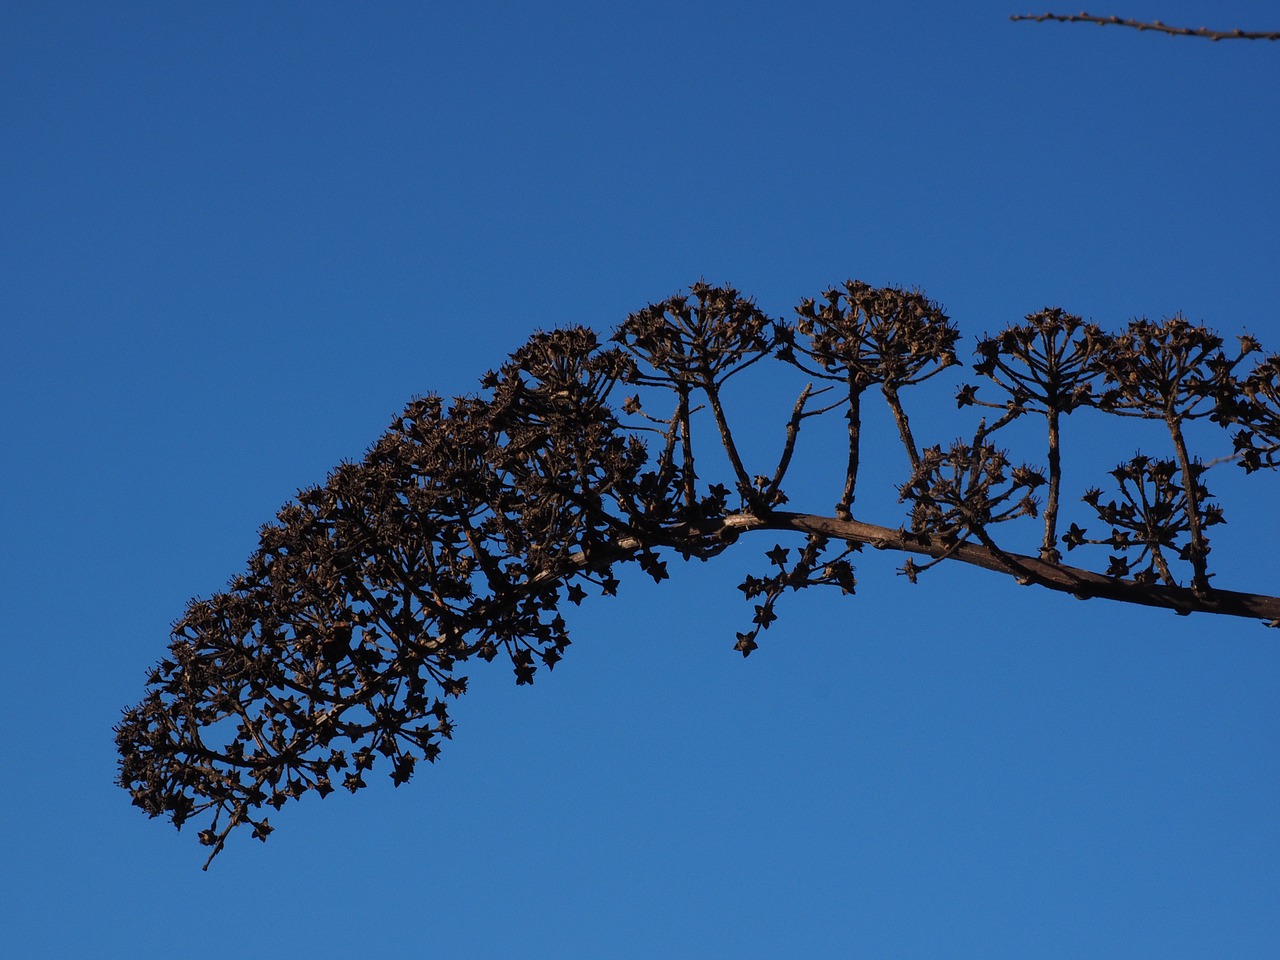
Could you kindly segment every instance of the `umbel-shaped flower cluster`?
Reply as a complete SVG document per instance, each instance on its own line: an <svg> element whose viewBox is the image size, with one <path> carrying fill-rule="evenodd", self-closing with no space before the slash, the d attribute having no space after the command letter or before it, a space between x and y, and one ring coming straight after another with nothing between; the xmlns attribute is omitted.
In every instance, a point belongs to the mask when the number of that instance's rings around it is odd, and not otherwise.
<svg viewBox="0 0 1280 960"><path fill-rule="evenodd" d="M1223 430L1238 464L1251 475L1275 468L1280 441L1280 356L1240 369L1257 344L1246 336L1233 356L1213 332L1178 317L1158 323L1138 319L1114 335L1055 307L979 341L972 370L996 388L992 399L973 384L959 384L957 406L997 410L963 433L970 439L917 446L905 393L957 365L958 332L940 307L919 293L849 281L799 305L793 318L772 318L733 288L702 284L627 317L608 344L582 326L535 334L466 398L415 398L359 462L340 464L322 486L303 490L261 531L259 547L223 593L193 601L173 628L169 653L148 675L146 695L117 724L121 782L138 806L179 826L195 818L211 861L237 826L264 840L273 829L268 814L311 792L360 791L377 767L401 785L452 736L449 701L466 692L473 661L504 660L522 685L561 660L570 642L562 605L617 592L626 564L661 582L672 560L709 560L753 530L802 538L795 548L774 543L766 570L740 585L755 613L733 647L747 657L776 618L779 598L815 585L855 591L852 557L866 544L907 554L901 572L911 580L946 560L977 565L1050 590L1173 609L1280 621L1280 600L1211 584L1209 529L1225 519L1203 482L1206 465L1191 452L1186 424L1201 418ZM1084 513L1060 533L1067 417L1142 418L1166 425L1168 456L1137 456L1111 472L1115 493L1107 498L1084 467L1076 479L1083 503L1110 533L1090 538ZM876 386L899 437L903 515L878 524L855 508L866 393ZM777 460L748 463L724 389L729 379L764 374L808 377L779 426ZM787 479L804 424L834 411L847 419L847 439L831 452L834 513L790 511ZM1044 465L1015 464L994 439L1027 414L1045 419ZM1064 564L1059 548L1109 547L1107 565L1099 571ZM1018 517L1043 517L1027 554Z"/></svg>

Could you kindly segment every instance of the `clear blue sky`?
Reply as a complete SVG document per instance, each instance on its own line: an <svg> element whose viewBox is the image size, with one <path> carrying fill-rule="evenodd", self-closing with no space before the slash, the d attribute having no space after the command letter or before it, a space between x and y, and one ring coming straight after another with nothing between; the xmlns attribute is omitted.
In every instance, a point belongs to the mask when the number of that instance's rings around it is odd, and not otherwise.
<svg viewBox="0 0 1280 960"><path fill-rule="evenodd" d="M1109 325L1181 311L1230 335L1247 328L1280 352L1280 44L1213 44L1097 27L1009 23L1022 0L681 3L9 3L0 15L0 500L3 624L0 715L0 940L13 958L295 956L844 958L1274 957L1280 927L1280 634L1249 622L1188 618L1036 593L980 571L937 569L914 588L892 573L897 557L860 556L858 597L797 596L746 662L730 646L751 615L733 585L773 541L744 545L721 565L681 569L661 588L628 581L617 600L583 605L566 661L532 688L514 688L507 669L477 670L442 760L397 791L388 782L287 807L270 842L235 841L206 874L194 835L145 818L114 785L113 722L135 700L187 598L222 588L279 504L367 446L414 393L462 393L535 328L582 322L602 329L699 278L736 284L775 315L845 277L924 288L972 339L1052 303ZM1216 474L1230 522L1214 542L1223 585L1275 592L1276 479ZM1178 23L1280 28L1275 3L1115 2L1114 12ZM1135 441L1076 433L1077 449Z"/></svg>

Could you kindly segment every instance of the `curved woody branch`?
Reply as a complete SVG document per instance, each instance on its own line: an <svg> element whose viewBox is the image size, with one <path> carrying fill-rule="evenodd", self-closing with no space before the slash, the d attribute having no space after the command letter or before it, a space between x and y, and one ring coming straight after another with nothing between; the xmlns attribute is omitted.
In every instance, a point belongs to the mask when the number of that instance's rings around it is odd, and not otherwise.
<svg viewBox="0 0 1280 960"><path fill-rule="evenodd" d="M1171 610L1178 614L1204 613L1264 620L1268 626L1280 626L1280 597L1216 589L1206 597L1191 589L1103 575L1083 568L1048 562L1035 557L993 549L974 543L949 544L903 530L856 521L808 514L776 512L765 518L743 516L726 518L726 528L737 533L758 529L774 531L787 530L868 545L878 550L894 550L933 558L942 557L1013 577L1024 585L1035 585L1083 599L1104 599Z"/></svg>

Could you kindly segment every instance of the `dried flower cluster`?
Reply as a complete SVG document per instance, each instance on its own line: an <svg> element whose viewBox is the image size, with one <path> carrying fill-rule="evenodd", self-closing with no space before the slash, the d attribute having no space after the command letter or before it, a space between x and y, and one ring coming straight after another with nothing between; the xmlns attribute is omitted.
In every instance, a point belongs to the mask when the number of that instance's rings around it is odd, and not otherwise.
<svg viewBox="0 0 1280 960"><path fill-rule="evenodd" d="M797 306L794 318L771 318L736 290L704 284L629 316L606 345L585 327L536 334L466 398L416 398L359 462L340 465L322 486L301 491L261 533L260 546L224 592L193 602L174 627L169 655L150 672L146 695L117 725L121 783L145 812L180 825L196 817L212 860L238 825L262 840L273 830L268 814L311 792L359 791L376 767L403 784L453 733L447 703L467 690L469 661L505 659L520 685L559 662L570 642L561 605L616 592L626 563L661 582L672 560L710 559L753 530L801 536L798 547L773 546L766 571L741 583L755 614L733 646L745 656L756 650L783 593L823 585L854 593L853 554L867 544L908 554L900 571L910 579L948 559L1077 596L1280 622L1280 598L1221 590L1211 583L1209 529L1225 519L1204 483L1205 464L1191 453L1186 424L1201 419L1225 431L1246 473L1275 469L1280 445L1280 355L1241 369L1258 345L1246 336L1232 356L1213 332L1178 317L1159 323L1137 319L1115 334L1054 307L978 342L973 370L987 385L959 383L956 404L996 410L963 441L917 446L903 393L956 365L959 334L942 310L920 293L849 281ZM1114 495L1080 477L1084 512L1062 532L1064 420L1081 414L1163 422L1170 446L1167 457L1136 456L1111 472ZM768 369L811 377L782 424L777 462L747 464L723 392L728 379ZM878 386L903 447L902 518L877 525L855 514L864 396ZM834 515L787 511L786 480L805 422L835 410L849 423ZM1016 465L992 438L1027 414L1045 421L1043 465ZM1014 550L1004 531L1021 517L1040 517L1036 556ZM1103 570L1063 564L1059 548L1109 547ZM720 444L729 473L708 477L706 443ZM1110 532L1093 538L1081 523L1098 519Z"/></svg>

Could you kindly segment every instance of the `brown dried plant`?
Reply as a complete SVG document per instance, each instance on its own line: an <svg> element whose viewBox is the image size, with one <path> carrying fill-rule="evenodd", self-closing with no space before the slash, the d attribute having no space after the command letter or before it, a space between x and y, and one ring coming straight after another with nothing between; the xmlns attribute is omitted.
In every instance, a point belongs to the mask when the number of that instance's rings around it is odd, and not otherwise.
<svg viewBox="0 0 1280 960"><path fill-rule="evenodd" d="M1192 455L1185 425L1200 419L1225 431L1246 474L1274 469L1280 437L1280 359L1272 357L1241 379L1236 368L1257 345L1247 336L1232 358L1214 333L1179 317L1159 323L1137 320L1115 335L1055 307L978 342L975 370L1002 391L997 400L979 399L976 386L960 385L959 402L1001 411L962 442L917 446L904 394L958 362L956 327L924 294L848 281L798 305L793 318L771 318L735 289L702 284L627 317L607 345L586 327L536 333L468 397L413 399L359 462L341 464L320 487L304 489L261 531L259 547L224 592L193 601L173 628L169 654L148 674L146 694L116 726L121 784L144 811L181 825L196 819L211 862L237 826L264 840L274 828L267 815L310 793L362 790L377 767L401 785L452 736L449 702L465 693L474 660L508 662L519 685L559 662L570 643L561 605L616 592L629 563L661 582L673 560L711 559L752 531L801 541L767 551L768 571L740 584L755 612L733 647L748 656L773 622L781 595L819 585L855 592L853 556L865 545L907 554L901 571L911 580L944 561L964 562L1069 595L1280 623L1280 597L1223 590L1210 582L1207 528L1224 521L1203 483L1204 464ZM1087 486L1082 501L1111 531L1096 539L1076 520L1058 536L1064 417L1093 416L1164 421L1172 455L1136 458L1112 472L1117 499ZM778 461L753 465L744 458L722 388L731 377L793 374L798 369L838 395L823 407L810 405L824 391L805 385L781 426ZM907 515L871 523L854 509L865 393L877 384L905 453L899 494ZM833 513L784 510L793 455L806 422L836 410L848 420L847 445L833 452ZM1016 465L993 439L1026 413L1046 417L1047 465ZM1021 551L1018 519L1041 513L1035 493L1043 485L1050 495L1034 556ZM1112 551L1102 570L1063 564L1057 544L1072 549L1103 545ZM707 444L719 444L728 472L709 476ZM695 433L695 422L709 415L713 429Z"/></svg>

